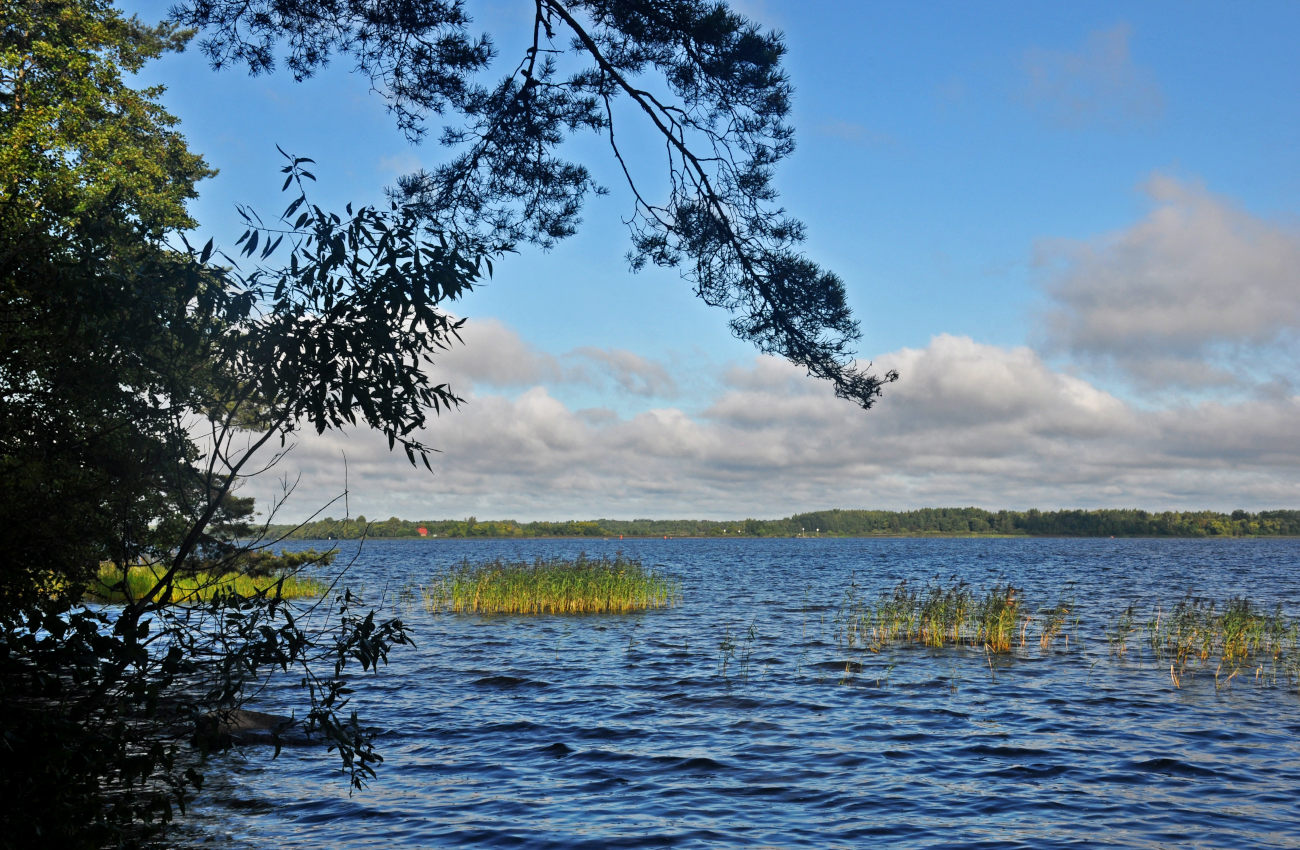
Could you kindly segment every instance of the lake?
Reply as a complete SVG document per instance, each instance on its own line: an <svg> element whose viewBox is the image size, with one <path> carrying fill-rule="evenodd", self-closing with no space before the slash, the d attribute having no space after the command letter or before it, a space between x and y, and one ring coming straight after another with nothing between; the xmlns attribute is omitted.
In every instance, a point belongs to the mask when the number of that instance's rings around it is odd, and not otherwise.
<svg viewBox="0 0 1300 850"><path fill-rule="evenodd" d="M1296 683L1267 669L1217 681L1212 668L1183 674L1179 687L1136 635L1119 658L1108 634L1130 604L1141 618L1190 594L1224 600L1235 595L1300 616L1300 540L829 539L711 540L368 541L348 578L369 605L402 613L418 646L398 649L378 675L358 675L354 708L383 731L379 777L351 796L335 756L320 748L246 749L209 760L206 786L186 830L194 844L258 848L591 847L1047 847L1300 847L1300 696ZM456 562L577 555L622 552L681 580L684 600L677 608L619 616L486 617L429 614L408 590ZM1011 582L1030 606L1072 601L1067 634L1043 650L1030 623L1026 646L1001 657L973 647L895 646L876 652L844 642L841 613L847 594L870 599L898 584L962 579L980 589ZM250 707L287 713L301 694L293 679L272 682Z"/></svg>

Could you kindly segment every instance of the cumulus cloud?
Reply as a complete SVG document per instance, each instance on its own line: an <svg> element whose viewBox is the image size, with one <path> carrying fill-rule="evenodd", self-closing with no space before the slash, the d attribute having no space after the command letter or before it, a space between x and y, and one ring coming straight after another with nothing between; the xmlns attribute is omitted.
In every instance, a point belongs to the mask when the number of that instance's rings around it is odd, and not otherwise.
<svg viewBox="0 0 1300 850"><path fill-rule="evenodd" d="M570 352L571 357L587 361L598 372L610 377L622 391L638 396L661 397L671 397L677 393L676 383L665 367L642 356L626 350L583 347ZM578 366L577 375L587 375L584 366Z"/></svg>
<svg viewBox="0 0 1300 850"><path fill-rule="evenodd" d="M1030 105L1047 120L1064 127L1117 126L1148 122L1159 116L1163 109L1163 95L1152 74L1133 62L1129 44L1133 32L1128 24L1122 23L1110 29L1092 32L1078 50L1053 50L1035 47L1026 53L1024 63L1028 79L1025 94Z"/></svg>
<svg viewBox="0 0 1300 850"><path fill-rule="evenodd" d="M878 368L899 368L905 376L869 414L833 397L831 390L783 361L765 356L721 373L715 402L699 412L655 406L627 416L600 409L573 410L540 385L513 397L480 392L461 410L438 419L425 437L442 451L433 459L436 475L413 469L371 435L304 437L286 467L305 470L295 512L304 512L343 488L342 450L347 452L351 510L368 516L447 517L469 515L519 518L668 516L732 518L785 515L795 511L836 506L897 508L972 504L993 507L1103 506L1256 508L1300 502L1300 445L1293 439L1300 399L1290 396L1142 411L1075 376L1056 371L1029 348L1003 348L943 334L921 349L906 349L876 358Z"/></svg>
<svg viewBox="0 0 1300 850"><path fill-rule="evenodd" d="M518 334L496 319L468 319L459 333L464 344L456 344L436 358L436 369L439 379L451 382L453 386L483 384L500 388L526 386L560 379L563 371L558 359L525 342Z"/></svg>
<svg viewBox="0 0 1300 850"><path fill-rule="evenodd" d="M1053 304L1045 317L1045 348L1096 365L1116 368L1145 388L1222 386L1282 379L1295 371L1300 318L1300 233L1252 215L1198 185L1156 175L1143 187L1155 206L1146 218L1126 230L1086 242L1056 242L1040 246L1040 260L1052 271L1045 289Z"/></svg>
<svg viewBox="0 0 1300 850"><path fill-rule="evenodd" d="M601 389L610 388L633 396L669 398L677 393L677 385L667 368L636 353L620 349L581 347L558 357L545 352L525 341L515 332L498 321L490 319L469 319L460 332L464 345L454 345L436 359L436 372L439 381L449 381L455 389L472 389L477 386L501 389L524 388L540 384L551 385L565 384L584 385Z"/></svg>

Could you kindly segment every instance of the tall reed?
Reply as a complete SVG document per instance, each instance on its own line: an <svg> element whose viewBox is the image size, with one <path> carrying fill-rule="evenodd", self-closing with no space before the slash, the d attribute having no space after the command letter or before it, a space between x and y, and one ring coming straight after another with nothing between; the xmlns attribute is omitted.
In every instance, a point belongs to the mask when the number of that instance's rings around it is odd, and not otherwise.
<svg viewBox="0 0 1300 850"><path fill-rule="evenodd" d="M1016 588L1008 584L1004 586L995 586L981 599L975 614L976 630L976 642L994 652L1009 652L1017 632L1020 632L1020 646L1024 645L1029 618L1021 619L1020 602Z"/></svg>
<svg viewBox="0 0 1300 850"><path fill-rule="evenodd" d="M1065 600L1059 600L1055 606L1040 609L1038 613L1041 619L1040 634L1040 648L1044 651L1049 650L1057 638L1063 635L1067 648L1071 635L1065 631L1067 620L1074 607L1073 601Z"/></svg>
<svg viewBox="0 0 1300 850"><path fill-rule="evenodd" d="M1230 678L1241 670L1254 669L1259 676L1269 671L1275 678L1279 671L1293 679L1300 670L1300 621L1285 615L1280 604L1270 613L1261 610L1244 598L1234 597L1221 605L1212 600L1189 596L1174 605L1168 613L1158 606L1146 623L1147 641L1157 662L1170 665L1170 676L1178 686L1189 669L1214 666L1217 677L1227 670Z"/></svg>
<svg viewBox="0 0 1300 850"><path fill-rule="evenodd" d="M1022 607L1018 589L1010 585L998 585L980 593L963 581L958 580L948 584L932 582L920 588L905 581L869 602L858 597L856 582L852 582L841 603L837 619L837 635L848 648L862 647L877 651L889 645L912 643L935 648L956 645L984 647L992 652L1004 653L1027 643L1029 627L1036 619L1040 622L1038 634L1040 648L1046 652L1064 631L1071 606L1066 601L1042 610L1038 619Z"/></svg>
<svg viewBox="0 0 1300 850"><path fill-rule="evenodd" d="M613 557L590 558L582 553L574 560L537 558L533 563L498 560L479 563L464 561L437 578L422 590L425 607L432 612L469 613L566 614L621 613L676 605L681 599L680 583L647 570L638 559L627 558L620 553Z"/></svg>

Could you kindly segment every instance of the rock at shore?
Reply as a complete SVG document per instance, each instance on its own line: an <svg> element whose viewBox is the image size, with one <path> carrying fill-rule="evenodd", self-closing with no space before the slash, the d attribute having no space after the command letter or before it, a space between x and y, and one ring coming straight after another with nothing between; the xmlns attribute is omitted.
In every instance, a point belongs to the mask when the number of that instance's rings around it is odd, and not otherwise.
<svg viewBox="0 0 1300 850"><path fill-rule="evenodd" d="M231 709L211 713L200 719L196 725L193 743L202 750L224 749L234 745L258 743L274 744L277 739L282 743L293 743L303 737L299 728L297 735L289 736L289 732L297 722L291 717L243 709Z"/></svg>

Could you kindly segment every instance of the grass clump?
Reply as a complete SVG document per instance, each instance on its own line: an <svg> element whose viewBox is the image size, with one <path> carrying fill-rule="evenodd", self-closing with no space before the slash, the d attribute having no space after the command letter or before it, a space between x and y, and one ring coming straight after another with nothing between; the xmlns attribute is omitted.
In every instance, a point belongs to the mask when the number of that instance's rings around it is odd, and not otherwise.
<svg viewBox="0 0 1300 850"><path fill-rule="evenodd" d="M975 644L984 646L994 652L1009 652L1019 631L1019 644L1023 647L1030 618L1026 615L1022 621L1020 601L1015 587L1008 585L994 587L980 601L975 614Z"/></svg>
<svg viewBox="0 0 1300 850"><path fill-rule="evenodd" d="M557 614L622 613L676 605L681 599L680 583L645 569L639 560L625 557L621 553L613 557L588 558L584 553L572 560L559 558L512 562L501 559L479 563L464 561L423 589L424 606L433 612L468 613Z"/></svg>
<svg viewBox="0 0 1300 850"><path fill-rule="evenodd" d="M1189 669L1214 666L1216 682L1222 673L1229 673L1229 680L1239 672L1253 670L1261 677L1267 670L1276 676L1279 671L1294 679L1300 671L1300 620L1285 616L1280 604L1271 612L1258 608L1247 599L1234 597L1221 605L1212 600L1188 596L1174 605L1167 614L1160 607L1154 611L1145 627L1147 641L1158 664L1169 664L1171 677L1177 687Z"/></svg>
<svg viewBox="0 0 1300 850"><path fill-rule="evenodd" d="M981 593L960 580L946 585L934 581L921 587L902 581L893 590L882 593L874 601L859 599L855 582L846 593L839 614L839 634L850 648L858 646L877 651L887 646L911 643L933 648L962 645L980 647L992 652L1004 653L1027 644L1030 624L1038 622L1038 643L1045 653L1064 632L1072 605L1063 601L1052 607L1042 609L1036 617L1022 605L1018 590L1010 584L995 586Z"/></svg>
<svg viewBox="0 0 1300 850"><path fill-rule="evenodd" d="M166 604L204 603L219 595L235 594L246 597L265 594L285 599L319 597L327 591L326 585L316 580L284 572L273 572L258 569L249 571L226 571L212 572L201 570L178 573L156 601ZM150 592L167 571L166 565L145 565L129 567L125 572L114 564L103 564L85 592L87 598L97 602L121 603L142 598ZM290 553L290 559L299 564L324 558L320 553Z"/></svg>

